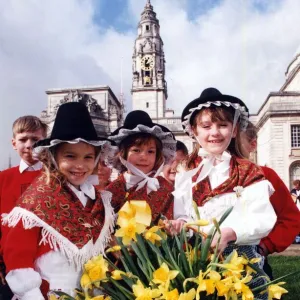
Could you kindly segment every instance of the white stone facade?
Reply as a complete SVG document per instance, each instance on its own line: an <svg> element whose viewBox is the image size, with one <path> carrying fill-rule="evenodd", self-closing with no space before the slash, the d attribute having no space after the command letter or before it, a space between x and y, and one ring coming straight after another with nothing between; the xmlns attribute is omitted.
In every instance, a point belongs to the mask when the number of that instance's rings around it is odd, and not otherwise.
<svg viewBox="0 0 300 300"><path fill-rule="evenodd" d="M112 91L108 86L92 86L88 87L75 87L59 89L50 89L46 91L48 97L47 102L47 108L41 114L41 118L49 127L49 131L51 131L58 107L63 103L74 101L83 101L88 108L97 132L99 136L107 136L121 125L123 120L123 107Z"/></svg>
<svg viewBox="0 0 300 300"><path fill-rule="evenodd" d="M265 165L275 170L288 187L292 188L292 181L296 179L300 179L300 143L298 143L298 136L300 141L300 57L298 54L288 67L286 74L286 81L279 92L271 92L264 103L259 110L257 115L252 116L252 121L257 125L258 129L257 163L260 165Z"/></svg>

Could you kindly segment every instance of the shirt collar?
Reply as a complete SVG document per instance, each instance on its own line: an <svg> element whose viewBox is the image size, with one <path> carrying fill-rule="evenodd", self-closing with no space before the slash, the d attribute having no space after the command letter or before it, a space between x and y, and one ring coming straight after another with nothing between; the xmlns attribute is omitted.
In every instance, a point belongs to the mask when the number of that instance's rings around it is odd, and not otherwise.
<svg viewBox="0 0 300 300"><path fill-rule="evenodd" d="M29 166L24 160L21 160L19 167L20 174L21 172L22 174L25 170L28 171L37 171L41 169L42 167L42 163L39 161L38 161L33 165Z"/></svg>

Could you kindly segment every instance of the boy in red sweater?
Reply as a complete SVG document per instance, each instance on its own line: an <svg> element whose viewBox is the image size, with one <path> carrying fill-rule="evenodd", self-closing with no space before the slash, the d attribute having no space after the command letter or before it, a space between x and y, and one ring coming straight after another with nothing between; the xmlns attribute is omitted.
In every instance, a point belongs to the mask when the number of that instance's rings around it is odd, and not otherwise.
<svg viewBox="0 0 300 300"><path fill-rule="evenodd" d="M0 172L0 211L1 215L4 213L9 213L14 207L17 200L40 172L42 166L41 163L32 156L32 147L34 143L46 137L47 131L47 125L43 123L40 119L34 116L24 116L17 119L13 124L12 130L13 134L12 143L13 149L17 151L21 159L20 165L15 167L10 168ZM5 281L5 264L2 257L2 245L4 245L8 231L8 226L3 231L1 224L0 259L0 277L2 285L0 293L4 299L9 299L13 296L9 289L9 288Z"/></svg>

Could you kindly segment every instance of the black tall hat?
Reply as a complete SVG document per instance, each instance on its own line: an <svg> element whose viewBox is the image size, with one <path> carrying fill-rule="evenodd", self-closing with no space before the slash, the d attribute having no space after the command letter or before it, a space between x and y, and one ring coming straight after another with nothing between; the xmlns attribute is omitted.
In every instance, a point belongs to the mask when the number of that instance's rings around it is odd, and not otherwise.
<svg viewBox="0 0 300 300"><path fill-rule="evenodd" d="M169 129L162 125L153 122L149 115L144 111L140 110L136 110L131 112L125 117L124 125L120 127L112 133L109 138L118 145L127 137L134 134L143 133L148 133L154 136L159 139L162 143L163 147L163 152L166 162L172 159L175 153L176 149L176 142L175 138L173 134Z"/></svg>
<svg viewBox="0 0 300 300"><path fill-rule="evenodd" d="M87 108L83 103L77 102L69 102L61 105L58 109L54 124L50 137L39 141L34 145L35 151L36 153L40 152L44 148L48 148L62 142L72 142L74 143L80 140L84 141L95 146L100 146L109 141L108 139L104 138L98 137Z"/></svg>
<svg viewBox="0 0 300 300"><path fill-rule="evenodd" d="M191 127L195 116L201 109L209 107L212 105L219 106L224 106L230 108L234 111L237 110L240 115L239 123L240 122L242 130L246 128L248 123L249 117L249 111L247 107L243 101L236 97L222 94L220 91L215 88L208 88L202 91L200 96L189 103L184 109L181 117L182 125L184 130L188 135L193 136L193 132Z"/></svg>

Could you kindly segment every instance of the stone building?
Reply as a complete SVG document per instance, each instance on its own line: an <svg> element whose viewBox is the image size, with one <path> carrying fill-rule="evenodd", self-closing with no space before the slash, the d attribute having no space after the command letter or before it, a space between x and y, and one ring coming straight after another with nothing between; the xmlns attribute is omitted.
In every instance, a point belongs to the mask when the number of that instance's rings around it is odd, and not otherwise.
<svg viewBox="0 0 300 300"><path fill-rule="evenodd" d="M275 170L289 188L292 187L292 181L296 179L300 179L300 53L292 61L287 68L286 73L286 80L279 91L270 93L256 115L252 115L250 119L255 123L259 130L258 135L258 144L256 156L256 160L259 165L265 165Z"/></svg>
<svg viewBox="0 0 300 300"><path fill-rule="evenodd" d="M132 110L143 110L150 114L153 121L167 127L172 130L178 140L184 141L190 151L193 147L193 142L182 130L181 121L180 117L174 116L174 111L170 109L166 109L166 103L168 96L167 87L167 83L165 79L166 70L165 63L165 58L162 39L160 35L160 25L152 6L149 0L147 0L146 4L142 13L137 32L137 37L135 41L132 59L132 68L133 76L131 93L132 95Z"/></svg>
<svg viewBox="0 0 300 300"><path fill-rule="evenodd" d="M49 131L51 131L58 107L64 103L74 101L82 102L87 106L98 134L101 136L106 136L108 135L122 124L123 120L123 106L112 91L109 86L93 86L89 87L77 87L58 89L50 89L46 91L48 98L47 108L41 114L41 118L49 127Z"/></svg>

